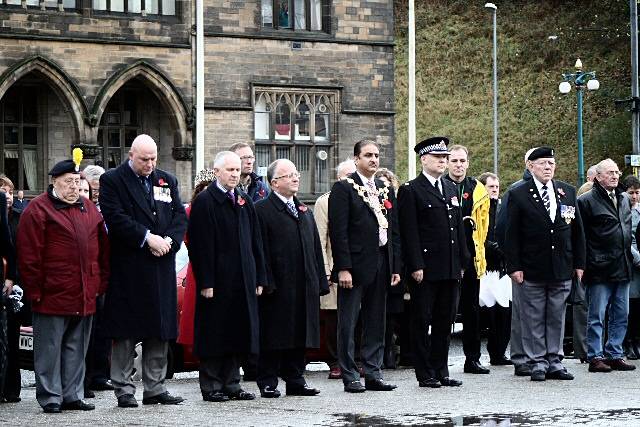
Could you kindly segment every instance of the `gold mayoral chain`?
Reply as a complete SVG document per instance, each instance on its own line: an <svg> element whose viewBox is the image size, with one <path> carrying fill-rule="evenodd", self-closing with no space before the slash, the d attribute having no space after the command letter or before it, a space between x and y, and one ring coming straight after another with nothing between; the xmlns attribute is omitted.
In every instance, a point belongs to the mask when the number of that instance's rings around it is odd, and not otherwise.
<svg viewBox="0 0 640 427"><path fill-rule="evenodd" d="M375 215L378 223L381 228L388 229L388 221L385 217L387 210L384 206L384 201L388 199L389 190L387 182L383 189L377 189L374 191L370 190L364 186L359 185L351 178L346 178L346 181L350 183L366 204L371 208ZM378 203L372 203L371 198L373 197ZM380 196L382 196L382 203L380 200ZM372 193L371 197L369 197L369 193Z"/></svg>

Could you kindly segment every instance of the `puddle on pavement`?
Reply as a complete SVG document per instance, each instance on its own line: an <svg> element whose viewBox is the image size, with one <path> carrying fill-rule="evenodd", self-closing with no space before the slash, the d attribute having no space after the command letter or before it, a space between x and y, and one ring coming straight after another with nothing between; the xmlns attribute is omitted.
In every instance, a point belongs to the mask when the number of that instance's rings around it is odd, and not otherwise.
<svg viewBox="0 0 640 427"><path fill-rule="evenodd" d="M472 416L452 416L446 415L438 416L431 414L409 414L393 416L372 416L364 414L334 414L335 420L329 425L338 426L408 426L406 425L443 427L456 426L475 426L492 427L531 426L561 424L566 425L590 423L623 422L637 421L640 425L640 408L630 408L628 409L606 410L599 411L587 410L559 411L540 413L492 414L484 414Z"/></svg>

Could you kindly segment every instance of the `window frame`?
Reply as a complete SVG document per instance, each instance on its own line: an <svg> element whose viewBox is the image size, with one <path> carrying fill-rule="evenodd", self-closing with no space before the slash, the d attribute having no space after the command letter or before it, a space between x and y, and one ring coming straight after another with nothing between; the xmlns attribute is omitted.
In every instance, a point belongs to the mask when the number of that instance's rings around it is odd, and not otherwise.
<svg viewBox="0 0 640 427"><path fill-rule="evenodd" d="M262 30L286 31L312 33L331 33L331 24L332 0L320 0L320 12L321 28L317 30L311 29L311 0L304 0L305 14L305 28L296 28L296 22L295 18L296 14L295 7L296 0L288 0L291 6L289 10L289 19L291 22L291 27L280 27L278 14L275 12L279 10L279 3L283 0L266 0L271 2L272 22L270 27L264 25L264 18L262 12L262 2L265 0L261 0L259 4L261 21L260 22Z"/></svg>
<svg viewBox="0 0 640 427"><path fill-rule="evenodd" d="M127 131L135 131L136 136L142 132L143 126L139 100L141 90L136 88L127 88L118 92L109 102L102 115L100 123L98 127L97 144L100 148L102 166L106 169L110 169L118 166L124 162L130 149L130 144L127 146L126 137ZM124 118L126 99L134 99L136 103L136 124L126 124ZM113 101L117 102L117 109L120 116L120 124L109 124L108 121L109 114L113 114L108 108ZM120 160L114 167L109 167L109 153L119 148ZM119 147L114 147L109 145L109 137L110 131L118 131L119 139Z"/></svg>

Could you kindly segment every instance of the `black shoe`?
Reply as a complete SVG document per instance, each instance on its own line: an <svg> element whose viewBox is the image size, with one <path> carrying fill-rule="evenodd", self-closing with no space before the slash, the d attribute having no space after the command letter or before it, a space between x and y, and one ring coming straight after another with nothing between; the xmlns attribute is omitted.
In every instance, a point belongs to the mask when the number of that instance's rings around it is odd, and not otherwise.
<svg viewBox="0 0 640 427"><path fill-rule="evenodd" d="M276 388L270 386L266 386L260 390L260 393L261 397L266 398L278 398L281 396L281 392Z"/></svg>
<svg viewBox="0 0 640 427"><path fill-rule="evenodd" d="M84 391L84 398L86 399L95 398L95 393L91 390L89 388L85 388Z"/></svg>
<svg viewBox="0 0 640 427"><path fill-rule="evenodd" d="M531 381L545 381L546 377L546 375L544 371L540 370L535 370L530 373L531 378Z"/></svg>
<svg viewBox="0 0 640 427"><path fill-rule="evenodd" d="M61 406L62 411L63 410L75 410L88 411L93 410L95 409L95 405L87 403L82 400L75 400L77 401L69 402L63 402Z"/></svg>
<svg viewBox="0 0 640 427"><path fill-rule="evenodd" d="M229 396L219 391L214 392L204 393L203 394L203 400L209 402L225 402L230 400Z"/></svg>
<svg viewBox="0 0 640 427"><path fill-rule="evenodd" d="M44 413L61 413L61 408L60 404L54 403L48 403L50 404L46 404L43 408Z"/></svg>
<svg viewBox="0 0 640 427"><path fill-rule="evenodd" d="M231 393L227 393L227 397L228 396L230 400L254 400L256 396L254 394L241 389L239 390Z"/></svg>
<svg viewBox="0 0 640 427"><path fill-rule="evenodd" d="M143 398L143 404L146 405L156 404L171 405L175 405L180 403L184 401L183 397L178 396L174 396L170 395L168 391L161 394L148 398Z"/></svg>
<svg viewBox="0 0 640 427"><path fill-rule="evenodd" d="M114 386L108 381L97 381L99 382L95 382L91 383L89 388L92 390L99 391L107 391L114 390Z"/></svg>
<svg viewBox="0 0 640 427"><path fill-rule="evenodd" d="M138 407L138 403L133 394L125 394L117 398L118 402L118 407L127 408L129 408Z"/></svg>
<svg viewBox="0 0 640 427"><path fill-rule="evenodd" d="M419 387L440 388L441 386L440 382L437 379L433 378L427 378L429 379L421 380L419 382Z"/></svg>
<svg viewBox="0 0 640 427"><path fill-rule="evenodd" d="M349 383L345 383L344 387L344 391L346 392L353 393L360 393L365 392L366 388L364 387L360 381L353 381Z"/></svg>
<svg viewBox="0 0 640 427"><path fill-rule="evenodd" d="M513 365L513 362L508 358L503 355L498 357L490 359L490 364L496 366L500 366Z"/></svg>
<svg viewBox="0 0 640 427"><path fill-rule="evenodd" d="M523 365L515 365L514 374L516 376L531 376L532 372L531 373L531 368L527 365L525 364L521 364Z"/></svg>
<svg viewBox="0 0 640 427"><path fill-rule="evenodd" d="M560 370L546 373L546 377L547 379L558 380L573 380L574 376L566 371L566 369L562 369Z"/></svg>
<svg viewBox="0 0 640 427"><path fill-rule="evenodd" d="M442 386L449 387L455 387L460 386L464 383L462 381L458 380L448 377L444 377L439 380Z"/></svg>
<svg viewBox="0 0 640 427"><path fill-rule="evenodd" d="M392 384L388 383L381 379L373 379L369 380L365 380L365 389L373 391L390 391L396 389L397 385Z"/></svg>
<svg viewBox="0 0 640 427"><path fill-rule="evenodd" d="M464 365L464 373L475 374L489 374L490 370L487 368L481 365L479 361L471 361L467 360Z"/></svg>
<svg viewBox="0 0 640 427"><path fill-rule="evenodd" d="M3 398L3 402L6 403L17 403L21 401L21 398L17 396L6 396Z"/></svg>
<svg viewBox="0 0 640 427"><path fill-rule="evenodd" d="M295 386L291 387L287 385L286 390L286 394L292 396L314 396L320 393L320 390L310 387L306 384L303 386Z"/></svg>

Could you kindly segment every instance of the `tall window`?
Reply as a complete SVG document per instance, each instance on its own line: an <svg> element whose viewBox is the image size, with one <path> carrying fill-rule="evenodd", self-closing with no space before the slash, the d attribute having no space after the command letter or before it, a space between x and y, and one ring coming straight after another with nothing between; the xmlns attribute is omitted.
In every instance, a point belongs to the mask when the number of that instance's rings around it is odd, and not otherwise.
<svg viewBox="0 0 640 427"><path fill-rule="evenodd" d="M298 31L319 31L330 32L331 18L331 0L261 0L262 18L262 23L264 28L287 29Z"/></svg>
<svg viewBox="0 0 640 427"><path fill-rule="evenodd" d="M334 158L335 130L337 97L337 92L326 91L310 92L306 90L256 89L254 91L254 133L256 145L256 163L258 167L265 166L277 158L288 158L295 164L301 174L299 192L307 196L319 195L329 190L330 180L330 172Z"/></svg>
<svg viewBox="0 0 640 427"><path fill-rule="evenodd" d="M40 109L39 102L42 92L39 86L28 86L14 86L7 91L0 103L0 125L2 132L0 136L0 146L3 152L2 161L2 170L13 182L17 189L22 189L32 192L38 192L43 188L42 177L42 119L43 115Z"/></svg>
<svg viewBox="0 0 640 427"><path fill-rule="evenodd" d="M103 166L107 169L117 167L127 158L127 154L135 137L140 133L140 112L138 106L139 92L135 90L121 90L112 98L103 113L98 134L98 143L102 148L102 160Z"/></svg>
<svg viewBox="0 0 640 427"><path fill-rule="evenodd" d="M176 9L175 0L92 0L92 6L94 10L121 13L142 13L143 11L148 15L157 15L172 16L176 15Z"/></svg>

